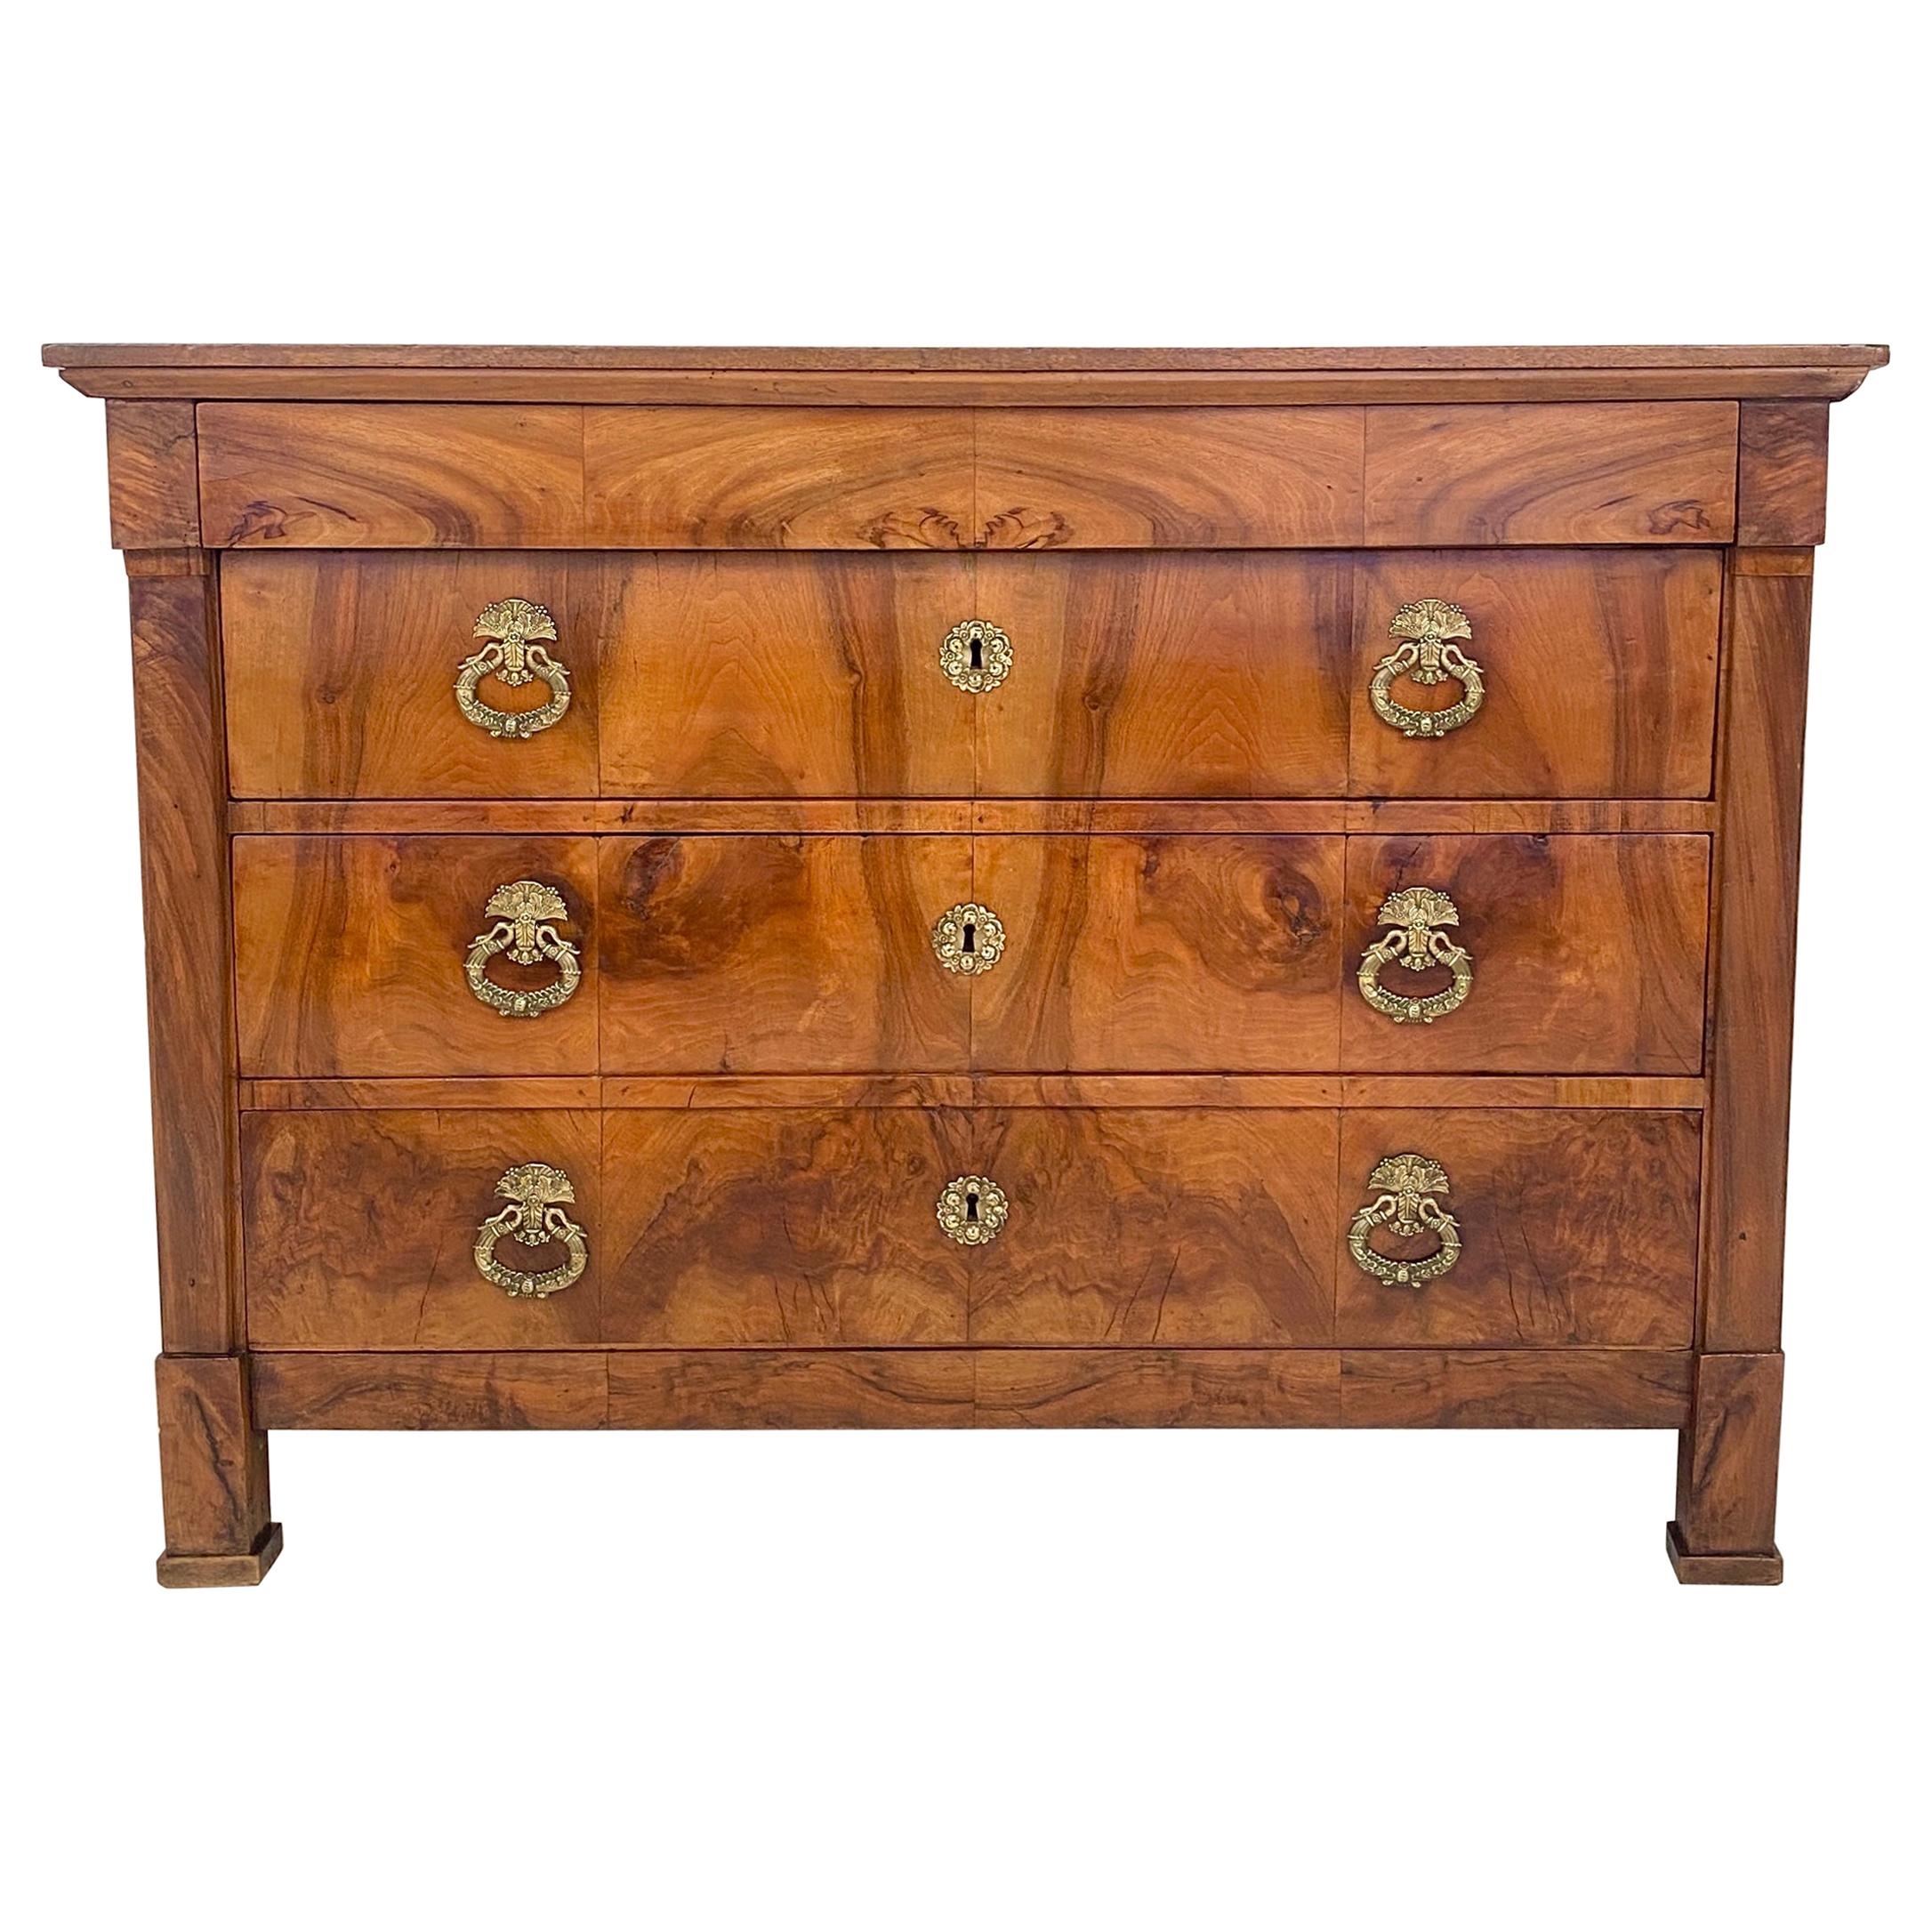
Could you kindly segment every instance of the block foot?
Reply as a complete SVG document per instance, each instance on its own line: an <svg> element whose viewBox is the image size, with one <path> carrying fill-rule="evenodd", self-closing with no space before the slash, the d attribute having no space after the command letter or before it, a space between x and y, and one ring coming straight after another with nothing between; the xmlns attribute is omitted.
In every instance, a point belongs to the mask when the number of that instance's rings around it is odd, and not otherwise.
<svg viewBox="0 0 1932 1932"><path fill-rule="evenodd" d="M1674 1520L1667 1525L1666 1551L1678 1581L1683 1584L1775 1585L1783 1582L1783 1558L1775 1547L1764 1553L1695 1553L1685 1549L1679 1526Z"/></svg>
<svg viewBox="0 0 1932 1932"><path fill-rule="evenodd" d="M164 1588L192 1588L251 1586L260 1583L282 1551L284 1533L278 1522L268 1524L247 1552L216 1554L177 1554L165 1551L157 1560L157 1580Z"/></svg>

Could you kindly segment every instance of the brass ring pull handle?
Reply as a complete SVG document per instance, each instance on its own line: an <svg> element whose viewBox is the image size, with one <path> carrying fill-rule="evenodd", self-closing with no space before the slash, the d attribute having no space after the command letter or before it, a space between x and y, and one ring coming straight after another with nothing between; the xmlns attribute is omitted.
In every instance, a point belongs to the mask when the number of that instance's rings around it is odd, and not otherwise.
<svg viewBox="0 0 1932 1932"><path fill-rule="evenodd" d="M1464 1004L1473 984L1473 961L1468 950L1447 938L1440 929L1460 923L1457 909L1447 895L1429 888L1414 887L1387 896L1376 917L1391 929L1364 951L1357 975L1359 990L1368 1005L1399 1024L1429 1023ZM1448 968L1453 977L1452 986L1426 995L1391 993L1380 981L1383 968L1397 962L1417 974L1436 964Z"/></svg>
<svg viewBox="0 0 1932 1932"><path fill-rule="evenodd" d="M567 668L549 654L541 640L557 641L556 626L546 607L516 598L490 604L475 620L474 637L486 640L485 648L462 662L455 688L456 703L463 717L497 738L526 739L559 721L572 701ZM519 688L539 678L548 684L552 695L546 704L529 710L507 713L484 704L476 694L483 678L493 675L511 688Z"/></svg>
<svg viewBox="0 0 1932 1932"><path fill-rule="evenodd" d="M931 946L942 967L948 972L970 976L987 972L999 960L1006 946L1006 933L1002 920L986 906L972 903L954 905L938 918L931 930Z"/></svg>
<svg viewBox="0 0 1932 1932"><path fill-rule="evenodd" d="M576 993L582 978L578 947L559 936L549 921L568 922L568 906L560 893L538 881L521 880L499 887L487 902L486 915L495 922L472 940L464 965L465 977L473 996L506 1018L532 1018L562 1005ZM488 962L502 954L518 965L533 966L547 959L557 965L558 978L535 990L513 990L495 984L486 977Z"/></svg>
<svg viewBox="0 0 1932 1932"><path fill-rule="evenodd" d="M1485 694L1480 665L1463 653L1453 640L1471 640L1472 631L1468 616L1457 606L1432 599L1404 605L1390 621L1390 634L1401 640L1397 650L1378 663L1368 690L1376 715L1408 737L1438 738L1468 722L1481 707ZM1417 710L1398 703L1391 695L1391 686L1404 675L1421 686L1432 686L1449 677L1461 684L1463 696L1455 704L1436 711Z"/></svg>
<svg viewBox="0 0 1932 1932"><path fill-rule="evenodd" d="M1416 1286L1443 1276L1454 1267L1462 1249L1458 1222L1432 1197L1449 1193L1450 1182L1442 1166L1426 1156L1412 1152L1381 1158L1370 1173L1369 1187L1382 1191L1356 1212L1348 1234L1348 1249L1358 1268L1374 1278L1394 1285ZM1436 1253L1416 1261L1398 1261L1379 1252L1368 1244L1371 1233L1383 1227L1392 1235L1407 1240L1432 1231L1440 1244Z"/></svg>
<svg viewBox="0 0 1932 1932"><path fill-rule="evenodd" d="M574 1188L565 1173L543 1163L526 1163L506 1171L495 1191L512 1203L480 1224L473 1252L476 1265L482 1276L513 1298L545 1298L571 1285L583 1273L588 1259L584 1231L565 1215L559 1203L575 1203ZM542 1272L529 1273L506 1268L495 1259L496 1245L507 1236L529 1248L554 1242L567 1249L566 1260Z"/></svg>
<svg viewBox="0 0 1932 1932"><path fill-rule="evenodd" d="M996 1238L1010 1216L1009 1202L1002 1188L987 1176L968 1175L955 1178L942 1189L937 1205L937 1219L943 1232L953 1241L966 1246L984 1245Z"/></svg>
<svg viewBox="0 0 1932 1932"><path fill-rule="evenodd" d="M976 696L1001 685L1013 669L1014 653L1010 639L1002 629L975 617L962 621L949 632L940 646L939 661L943 672L956 688Z"/></svg>

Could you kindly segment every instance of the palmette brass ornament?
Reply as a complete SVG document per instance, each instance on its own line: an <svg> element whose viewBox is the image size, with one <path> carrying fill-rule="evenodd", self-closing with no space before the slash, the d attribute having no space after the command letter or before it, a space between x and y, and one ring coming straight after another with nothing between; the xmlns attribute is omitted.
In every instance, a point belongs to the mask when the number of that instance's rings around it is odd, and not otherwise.
<svg viewBox="0 0 1932 1932"><path fill-rule="evenodd" d="M475 620L474 637L486 640L485 648L462 662L454 691L462 715L494 737L526 739L559 721L570 706L571 694L568 672L544 648L544 640L557 642L558 632L547 608L519 598L490 604ZM549 685L552 696L540 707L512 712L500 711L483 703L477 695L481 681L491 675L510 688L519 688L539 678Z"/></svg>
<svg viewBox="0 0 1932 1932"><path fill-rule="evenodd" d="M577 989L582 978L578 946L562 938L549 921L569 922L568 906L560 892L536 881L521 880L497 888L486 904L486 915L495 922L473 940L464 963L465 978L474 996L506 1018L534 1018L565 1003ZM502 987L487 978L487 962L500 954L521 966L533 966L546 959L557 964L559 977L548 986L527 991Z"/></svg>
<svg viewBox="0 0 1932 1932"><path fill-rule="evenodd" d="M1390 621L1389 634L1400 640L1397 649L1379 662L1368 687L1372 705L1379 718L1409 737L1437 738L1469 721L1482 706L1485 692L1480 665L1462 652L1455 640L1473 639L1469 616L1456 605L1430 599L1404 605ZM1452 678L1462 686L1462 696L1457 704L1437 711L1418 710L1400 704L1391 694L1395 681L1405 676L1425 688Z"/></svg>
<svg viewBox="0 0 1932 1932"><path fill-rule="evenodd" d="M990 908L974 902L954 905L938 918L931 930L931 945L941 966L949 972L970 976L986 972L1000 960L1008 941L1003 923Z"/></svg>
<svg viewBox="0 0 1932 1932"><path fill-rule="evenodd" d="M575 1203L573 1185L562 1171L543 1163L525 1163L505 1171L495 1191L512 1203L482 1221L473 1252L477 1268L483 1276L511 1297L543 1299L568 1287L581 1276L588 1260L585 1231L563 1214L561 1203ZM496 1246L507 1237L530 1248L554 1242L566 1247L566 1260L535 1274L506 1268L495 1259Z"/></svg>
<svg viewBox="0 0 1932 1932"><path fill-rule="evenodd" d="M1357 975L1359 992L1370 1006L1398 1024L1428 1023L1459 1008L1469 997L1473 981L1473 961L1468 950L1447 938L1440 928L1459 924L1459 912L1447 895L1431 888L1413 887L1388 895L1378 912L1378 920L1391 929L1364 951ZM1433 965L1445 966L1453 976L1451 986L1427 995L1391 992L1380 981L1382 970L1393 962L1419 974Z"/></svg>
<svg viewBox="0 0 1932 1932"><path fill-rule="evenodd" d="M951 1240L966 1246L984 1245L996 1238L1009 1218L1009 1203L1002 1188L989 1178L978 1174L957 1177L943 1187L937 1204L937 1219L941 1228Z"/></svg>
<svg viewBox="0 0 1932 1932"><path fill-rule="evenodd" d="M976 618L963 621L951 629L940 646L939 661L942 671L956 688L976 696L996 688L1011 672L1015 658L1010 639L1002 629Z"/></svg>
<svg viewBox="0 0 1932 1932"><path fill-rule="evenodd" d="M1382 1191L1356 1212L1347 1239L1352 1259L1365 1274L1393 1285L1417 1286L1445 1275L1454 1267L1462 1249L1459 1224L1434 1197L1450 1192L1449 1178L1437 1162L1413 1152L1389 1155L1378 1162L1369 1176L1369 1187ZM1411 1239L1432 1232L1440 1243L1436 1253L1415 1261L1399 1261L1380 1253L1369 1244L1369 1236L1379 1228L1399 1238Z"/></svg>

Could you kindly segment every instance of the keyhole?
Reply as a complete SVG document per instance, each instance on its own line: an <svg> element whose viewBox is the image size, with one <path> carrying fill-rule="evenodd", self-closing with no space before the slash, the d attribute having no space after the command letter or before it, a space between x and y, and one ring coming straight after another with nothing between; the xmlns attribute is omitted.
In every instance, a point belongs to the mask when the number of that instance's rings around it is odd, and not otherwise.
<svg viewBox="0 0 1932 1932"><path fill-rule="evenodd" d="M979 1218L979 1196L977 1190L968 1190L965 1203L966 1219L970 1222L977 1222Z"/></svg>
<svg viewBox="0 0 1932 1932"><path fill-rule="evenodd" d="M962 947L962 954L972 954L976 952L976 924L970 920L963 924Z"/></svg>
<svg viewBox="0 0 1932 1932"><path fill-rule="evenodd" d="M970 639L970 668L975 671L984 670L982 637L976 632Z"/></svg>

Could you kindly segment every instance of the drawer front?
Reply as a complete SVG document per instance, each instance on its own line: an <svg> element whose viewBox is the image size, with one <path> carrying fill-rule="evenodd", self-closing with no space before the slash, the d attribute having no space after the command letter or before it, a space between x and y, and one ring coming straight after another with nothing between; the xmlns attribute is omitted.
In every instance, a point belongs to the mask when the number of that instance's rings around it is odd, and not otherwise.
<svg viewBox="0 0 1932 1932"><path fill-rule="evenodd" d="M1692 1340L1699 1186L1700 1116L1687 1111L1519 1109L1356 1110L1342 1115L1336 1245L1339 1257L1336 1338L1343 1346L1687 1347ZM1351 1244L1360 1214L1381 1210L1360 1235L1371 1260L1358 1260ZM1459 1248L1446 1271L1431 1273L1453 1245ZM1389 1278L1406 1263L1409 1280Z"/></svg>
<svg viewBox="0 0 1932 1932"><path fill-rule="evenodd" d="M979 836L971 842L975 896L1004 923L1005 953L973 982L972 1051L976 1067L1015 1071L1260 1071L1332 1067L1336 1063L1340 1008L1343 841L1338 837L1225 835L1193 837Z"/></svg>
<svg viewBox="0 0 1932 1932"><path fill-rule="evenodd" d="M248 1343L252 1348L507 1349L594 1346L600 1340L603 1271L600 1115L593 1112L454 1110L245 1114L242 1118L242 1197ZM568 1285L544 1295L511 1293L479 1273L475 1250L489 1218L521 1206L503 1187L535 1163L565 1178L573 1198L551 1205L582 1232L583 1271ZM512 1280L572 1265L569 1244L553 1238L536 1247L506 1236L495 1242L493 1258Z"/></svg>
<svg viewBox="0 0 1932 1932"><path fill-rule="evenodd" d="M1695 1075L1701 1068L1709 845L1703 835L733 835L669 836L246 835L232 841L240 1070L248 1077L744 1074L1378 1072Z"/></svg>
<svg viewBox="0 0 1932 1932"><path fill-rule="evenodd" d="M597 1346L760 1348L956 1345L1566 1348L1688 1346L1692 1324L1699 1146L1696 1114L1619 1110L883 1107L249 1113L243 1120L243 1197L249 1346L264 1349L511 1349Z"/></svg>
<svg viewBox="0 0 1932 1932"><path fill-rule="evenodd" d="M221 578L231 785L238 797L1704 797L1711 784L1720 570L1715 551L1648 550L956 557L317 554L229 557ZM546 676L511 686L486 664L467 712L455 689L463 666L495 648L478 620L513 599L543 607L554 635L539 641L568 678L568 709L526 736L493 730L475 712L513 717L555 703ZM1448 676L1418 681L1417 611L1450 631ZM944 659L947 638L974 619L986 626L977 668L968 632Z"/></svg>
<svg viewBox="0 0 1932 1932"><path fill-rule="evenodd" d="M1699 834L1349 838L1346 900L1350 983L1342 1004L1341 1066L1354 1071L1695 1075L1702 1069L1710 841Z"/></svg>
<svg viewBox="0 0 1932 1932"><path fill-rule="evenodd" d="M1212 1343L1324 1344L1332 1339L1334 1269L1328 1218L1336 1151L1336 1115L1325 1109L1039 1109L970 1115L971 1168L1003 1191L1008 1218L994 1241L970 1253L971 1338L975 1342L1104 1345Z"/></svg>
<svg viewBox="0 0 1932 1932"><path fill-rule="evenodd" d="M927 1344L963 1341L967 1333L966 1251L943 1235L934 1212L942 1187L970 1167L974 1145L959 1115L914 1108L839 1110L624 1111L607 1115L605 1338L613 1343L716 1347Z"/></svg>
<svg viewBox="0 0 1932 1932"><path fill-rule="evenodd" d="M596 951L597 846L591 838L249 836L232 841L237 1029L243 1076L283 1076L589 1074L599 1070Z"/></svg>
<svg viewBox="0 0 1932 1932"><path fill-rule="evenodd" d="M945 970L933 950L932 926L946 912L973 900L971 841L963 836L729 836L601 840L600 945L604 1070L613 1073L961 1071L969 1066L970 978Z"/></svg>
<svg viewBox="0 0 1932 1932"><path fill-rule="evenodd" d="M1350 703L1351 791L1355 795L1449 798L1706 797L1711 788L1722 562L1715 551L1405 551L1362 557L1356 577ZM1433 604L1454 607L1453 647L1479 668L1480 703L1466 720L1436 732L1432 722L1467 704L1472 689L1465 675L1422 683L1405 667L1388 679L1385 716L1371 694L1380 665L1409 649L1419 628L1407 617Z"/></svg>
<svg viewBox="0 0 1932 1932"><path fill-rule="evenodd" d="M305 555L224 557L220 577L230 789L241 798L548 798L593 795L597 789L597 685L601 615L590 600L580 612L577 591L585 573L558 554L491 552L458 556L368 556L330 551ZM541 641L547 659L563 667L570 698L562 716L524 737L474 721L457 703L456 686L464 666L496 641L477 636L479 620L514 600L545 610L555 635ZM537 712L557 702L551 682L535 675L511 686L489 671L475 685L479 705L507 716Z"/></svg>

